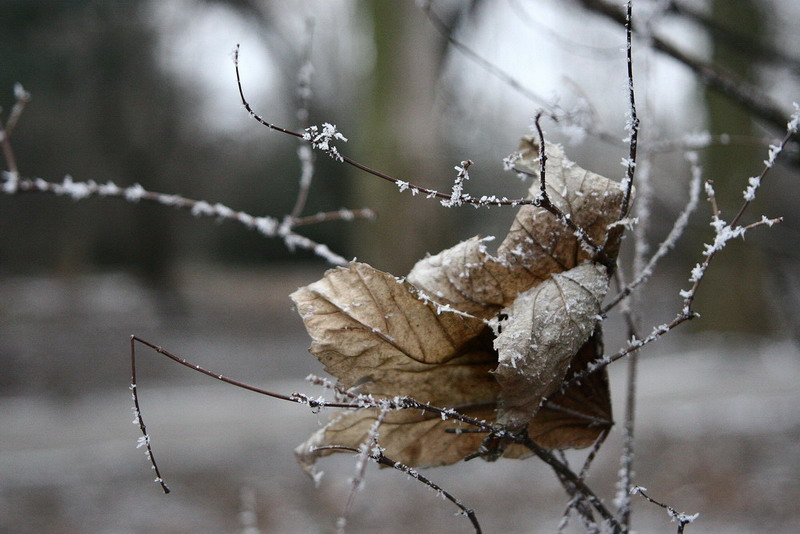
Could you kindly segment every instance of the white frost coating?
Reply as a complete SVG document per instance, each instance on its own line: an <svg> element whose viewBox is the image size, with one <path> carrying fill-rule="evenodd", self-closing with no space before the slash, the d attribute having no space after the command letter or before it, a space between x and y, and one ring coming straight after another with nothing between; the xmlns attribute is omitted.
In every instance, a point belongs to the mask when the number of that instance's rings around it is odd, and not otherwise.
<svg viewBox="0 0 800 534"><path fill-rule="evenodd" d="M764 161L765 165L768 167L772 167L777 157L780 153L782 151L782 147L779 145L769 145L768 159Z"/></svg>
<svg viewBox="0 0 800 534"><path fill-rule="evenodd" d="M25 90L21 83L17 82L13 86L14 96L17 101L27 101L31 99L31 94Z"/></svg>
<svg viewBox="0 0 800 534"><path fill-rule="evenodd" d="M69 195L74 200L80 200L89 197L91 194L90 186L96 184L81 182L74 182L70 175L66 175L63 179L62 184L62 188L63 194Z"/></svg>
<svg viewBox="0 0 800 534"><path fill-rule="evenodd" d="M751 202L755 199L755 195L756 191L760 185L760 177L750 177L748 181L749 185L744 191L743 196L746 201ZM766 163L768 167L771 167L774 160Z"/></svg>
<svg viewBox="0 0 800 534"><path fill-rule="evenodd" d="M800 126L800 104L794 101L793 105L795 109L787 125L787 130L793 133L797 131Z"/></svg>
<svg viewBox="0 0 800 534"><path fill-rule="evenodd" d="M592 333L600 310L600 303L607 291L608 278L604 268L590 263L586 263L559 274L553 274L551 278L529 290L519 294L513 303L502 310L507 319L501 321L494 319L489 323L495 333L494 347L498 352L498 366L494 373L499 384L504 407L499 419L504 423L516 426L527 423L535 414L542 399L557 389L564 377L572 358Z"/></svg>
<svg viewBox="0 0 800 534"><path fill-rule="evenodd" d="M279 224L277 220L273 218L269 217L257 217L254 222L256 228L259 232L268 237L272 237L276 235L277 228Z"/></svg>
<svg viewBox="0 0 800 534"><path fill-rule="evenodd" d="M214 211L210 204L204 201L198 201L191 209L191 214L195 216L204 216L213 215Z"/></svg>
<svg viewBox="0 0 800 534"><path fill-rule="evenodd" d="M704 184L704 188L706 195L710 198L716 197L715 196L715 192L713 186L710 181L706 181Z"/></svg>
<svg viewBox="0 0 800 534"><path fill-rule="evenodd" d="M120 196L121 189L117 185L110 181L105 184L98 185L97 191L99 195L104 196Z"/></svg>
<svg viewBox="0 0 800 534"><path fill-rule="evenodd" d="M234 215L234 211L230 208L224 205L219 203L215 203L213 207L215 214L221 217L231 219Z"/></svg>
<svg viewBox="0 0 800 534"><path fill-rule="evenodd" d="M322 129L315 125L306 128L303 135L303 139L311 142L312 147L321 150L337 161L343 162L344 158L339 152L337 147L331 143L336 140L347 142L348 140L344 135L337 131L337 126L326 122L322 124Z"/></svg>
<svg viewBox="0 0 800 534"><path fill-rule="evenodd" d="M2 192L9 195L17 193L18 183L19 182L17 173L12 172L8 171L3 171L3 179Z"/></svg>
<svg viewBox="0 0 800 534"><path fill-rule="evenodd" d="M469 180L469 175L467 169L469 165L469 161L462 161L460 165L453 168L458 172L451 191L451 198L442 200L441 204L446 207L460 206L471 198L470 195L463 192L463 185L466 180Z"/></svg>
<svg viewBox="0 0 800 534"><path fill-rule="evenodd" d="M125 194L124 192L125 199L131 202L138 202L146 193L145 189L139 184L135 184L125 189Z"/></svg>
<svg viewBox="0 0 800 534"><path fill-rule="evenodd" d="M523 158L521 152L514 152L503 158L502 162L503 164L503 169L506 171L510 171L514 170L516 162ZM526 176L523 172L522 175Z"/></svg>
<svg viewBox="0 0 800 534"><path fill-rule="evenodd" d="M778 222L779 222L780 219L770 219L763 215L762 216L760 221L762 225L763 224L768 225L766 226L771 227Z"/></svg>
<svg viewBox="0 0 800 534"><path fill-rule="evenodd" d="M705 270L703 266L698 263L692 268L690 277L689 281L693 283L699 281L703 276Z"/></svg>
<svg viewBox="0 0 800 534"><path fill-rule="evenodd" d="M22 179L14 173L4 171L2 175L1 193L14 194L21 190L45 192L60 196L69 196L75 200L81 200L92 196L113 197L122 198L129 202L136 203L143 199L165 205L188 209L195 216L214 216L237 221L249 228L255 228L266 237L281 237L288 248L297 247L312 251L331 263L338 265L347 264L346 260L332 252L327 247L294 233L291 224L281 225L276 219L269 217L257 217L238 211L219 203L212 205L205 201L197 201L177 195L147 191L138 183L122 189L111 181L101 185L93 181L76 182L69 174L60 182L50 182L41 178ZM342 220L352 220L356 215L347 210L340 210L339 215Z"/></svg>
<svg viewBox="0 0 800 534"><path fill-rule="evenodd" d="M668 512L673 522L676 521L680 523L685 524L691 523L699 517L699 513L688 515L684 513L676 511L669 507Z"/></svg>

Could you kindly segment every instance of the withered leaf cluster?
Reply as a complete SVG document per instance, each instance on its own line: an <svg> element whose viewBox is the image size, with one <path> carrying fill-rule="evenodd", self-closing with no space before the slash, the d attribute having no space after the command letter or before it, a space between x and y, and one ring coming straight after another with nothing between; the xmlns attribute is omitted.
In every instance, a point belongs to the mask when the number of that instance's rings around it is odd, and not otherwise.
<svg viewBox="0 0 800 534"><path fill-rule="evenodd" d="M417 263L406 278L399 278L358 262L328 271L321 280L301 288L291 295L312 339L310 350L337 379L340 387L381 398L404 396L518 430L525 428L536 443L550 449L587 447L612 423L607 377L604 370L560 392L562 383L602 353L598 313L609 283L607 271L564 223L542 207L520 206L512 227L494 255L487 251L486 240L476 236ZM446 431L466 426L462 423L418 410L400 410L387 413L378 433L386 456L410 466L450 465L477 451L486 435ZM618 184L567 161L559 147L546 144L546 186L550 202L585 231L595 243L605 243L610 225L618 219L623 193ZM341 412L295 450L302 464L309 469L318 457L331 454L333 445L357 448L369 439L369 431L378 416L377 407ZM518 168L539 175L538 148L530 138L523 138ZM529 455L521 445L510 444L497 453L512 458ZM612 241L605 254L613 257L617 250ZM531 198L540 191L536 180L529 193Z"/></svg>

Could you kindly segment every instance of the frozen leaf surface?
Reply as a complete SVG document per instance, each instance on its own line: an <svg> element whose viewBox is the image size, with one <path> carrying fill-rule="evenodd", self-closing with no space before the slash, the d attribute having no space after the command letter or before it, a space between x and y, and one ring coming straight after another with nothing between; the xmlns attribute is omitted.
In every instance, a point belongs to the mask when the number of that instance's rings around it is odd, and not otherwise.
<svg viewBox="0 0 800 534"><path fill-rule="evenodd" d="M513 428L518 428L527 424L537 412L541 401L556 390L562 382L574 356L593 332L602 300L608 287L608 278L603 266L587 263L560 274L554 274L548 280L521 294L502 313L503 320L493 322L495 334L494 346L498 353L498 365L494 373L501 387L499 421Z"/></svg>

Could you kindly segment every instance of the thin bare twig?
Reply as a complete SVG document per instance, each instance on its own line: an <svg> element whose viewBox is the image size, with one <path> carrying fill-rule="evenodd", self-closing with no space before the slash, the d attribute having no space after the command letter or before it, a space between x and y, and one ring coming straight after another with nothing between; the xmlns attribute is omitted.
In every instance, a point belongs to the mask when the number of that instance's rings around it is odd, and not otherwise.
<svg viewBox="0 0 800 534"><path fill-rule="evenodd" d="M693 522L699 517L699 513L689 515L682 512L679 512L672 507L658 501L645 494L646 488L637 486L630 489L631 494L639 494L649 502L665 509L673 521L677 521L678 523L677 534L683 534L685 525Z"/></svg>
<svg viewBox="0 0 800 534"><path fill-rule="evenodd" d="M540 190L538 195L534 199L535 205L544 209L556 217L558 221L571 230L574 234L584 245L590 249L600 263L608 266L611 262L603 249L595 243L585 230L559 209L550 199L546 189L546 164L547 158L545 141L543 131L541 126L542 112L536 114L534 125L538 135L539 155L539 178Z"/></svg>
<svg viewBox="0 0 800 534"><path fill-rule="evenodd" d="M639 121L636 108L632 55L633 48L632 43L633 24L632 17L632 1L628 0L626 4L626 15L625 19L626 41L627 78L629 101L629 121L625 128L629 134L629 155L626 162L626 175L623 184L625 193L618 218L621 219L627 215L633 188L634 175L635 173L639 131Z"/></svg>
<svg viewBox="0 0 800 534"><path fill-rule="evenodd" d="M297 117L301 127L305 129L309 126L309 106L312 93L311 82L313 71L313 65L311 60L314 26L314 19L309 17L306 21L306 40L304 48L302 63L298 71L296 92L298 99ZM314 172L314 155L307 143L302 142L297 150L298 157L301 167L301 173L296 201L294 206L290 213L290 217L297 219L303 211L306 205Z"/></svg>
<svg viewBox="0 0 800 534"><path fill-rule="evenodd" d="M17 83L14 87L15 102L9 114L7 121L4 125L1 117L0 120L0 143L6 163L8 171L15 177L19 177L19 172L12 147L10 141L11 136L21 115L31 98L31 94L24 90L21 84Z"/></svg>
<svg viewBox="0 0 800 534"><path fill-rule="evenodd" d="M612 528L613 532L621 532L620 525L603 503L601 499L585 484L583 480L570 469L560 461L550 452L536 444L533 440L524 435L519 438L519 442L525 446L546 463L553 468L559 478L562 478L574 486L606 521L608 526Z"/></svg>
<svg viewBox="0 0 800 534"><path fill-rule="evenodd" d="M487 432L498 432L502 436L510 435L503 432L495 426L483 420L476 419L449 408L444 408L421 402L407 396L384 399L377 399L367 395L355 395L350 402L336 402L328 401L323 398L312 398L302 393L295 392L288 395L278 393L251 385L197 365L155 344L136 336L131 336L135 341L190 369L225 383L260 394L281 400L307 405L315 410L322 408L342 408L347 409L380 408L387 405L393 410L401 410L410 409L430 412L447 419L455 420L475 427Z"/></svg>
<svg viewBox="0 0 800 534"><path fill-rule="evenodd" d="M130 346L131 374L131 381L130 388L132 396L134 416L133 424L138 424L142 435L139 439L137 447L145 446L146 455L156 475L155 482L159 484L165 494L170 493L170 490L164 481L159 469L152 451L151 443L151 439L142 416L139 403L137 388L135 352L135 344L136 338L131 335Z"/></svg>

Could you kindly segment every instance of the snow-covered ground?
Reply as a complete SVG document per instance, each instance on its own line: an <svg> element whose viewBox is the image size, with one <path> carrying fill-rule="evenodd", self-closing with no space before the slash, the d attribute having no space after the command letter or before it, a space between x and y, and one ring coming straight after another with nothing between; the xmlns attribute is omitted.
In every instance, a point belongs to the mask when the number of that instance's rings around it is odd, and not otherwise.
<svg viewBox="0 0 800 534"><path fill-rule="evenodd" d="M292 449L327 418L305 408L264 398L211 380L151 353L138 352L140 400L162 473L173 493L162 495L137 440L129 393L128 336L135 333L214 370L278 392L313 391L301 378L321 368L306 351L308 340L285 295L296 287L314 280L321 271L298 269L263 272L218 272L196 269L181 273L180 302L156 296L127 275L113 274L69 279L15 278L0 281L0 532L89 532L98 533L243 532L254 517L261 532L334 532L336 518L344 507L353 470L352 458L341 456L321 461L326 474L318 490L294 462ZM800 514L793 504L800 496L800 355L791 344L706 335L688 338L677 332L671 341L641 358L635 483L648 488L648 494L686 513L701 513L686 533L796 532ZM537 460L488 462L476 461L424 473L475 509L486 533L555 532L566 500L554 474ZM471 532L470 525L453 506L399 472L371 469L349 519L349 532ZM618 427L599 456L588 483L608 502L613 499L620 444ZM663 510L637 499L633 526L640 532L673 532L676 527ZM617 420L621 420L625 365L622 361L611 367Z"/></svg>

